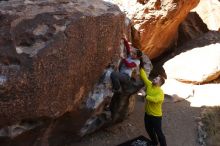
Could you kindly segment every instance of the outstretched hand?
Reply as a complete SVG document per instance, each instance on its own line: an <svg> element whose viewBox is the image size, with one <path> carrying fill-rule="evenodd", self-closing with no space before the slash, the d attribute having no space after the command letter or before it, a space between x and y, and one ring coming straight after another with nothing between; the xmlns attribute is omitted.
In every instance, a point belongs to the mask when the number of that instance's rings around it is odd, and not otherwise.
<svg viewBox="0 0 220 146"><path fill-rule="evenodd" d="M144 68L144 62L142 57L138 60L140 60L140 65L139 66L140 68Z"/></svg>
<svg viewBox="0 0 220 146"><path fill-rule="evenodd" d="M127 38L126 34L123 34L123 35L122 39L127 40Z"/></svg>

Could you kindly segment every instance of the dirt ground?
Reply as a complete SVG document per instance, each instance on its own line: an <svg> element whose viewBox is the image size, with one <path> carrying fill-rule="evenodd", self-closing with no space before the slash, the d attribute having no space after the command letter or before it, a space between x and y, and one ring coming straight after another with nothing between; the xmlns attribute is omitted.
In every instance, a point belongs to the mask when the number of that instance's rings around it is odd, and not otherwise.
<svg viewBox="0 0 220 146"><path fill-rule="evenodd" d="M197 120L200 116L201 108L196 108L190 107L190 103L186 101L177 102L175 103L171 101L167 96L163 106L163 130L166 137L167 143L168 146L200 146L197 143ZM144 101L141 97L137 97L135 109L133 113L124 121L111 127L101 130L93 134L86 136L79 142L72 145L73 146L115 146L126 141L134 138L140 135L144 135L144 136L148 137L147 133L145 132L143 119L144 117Z"/></svg>

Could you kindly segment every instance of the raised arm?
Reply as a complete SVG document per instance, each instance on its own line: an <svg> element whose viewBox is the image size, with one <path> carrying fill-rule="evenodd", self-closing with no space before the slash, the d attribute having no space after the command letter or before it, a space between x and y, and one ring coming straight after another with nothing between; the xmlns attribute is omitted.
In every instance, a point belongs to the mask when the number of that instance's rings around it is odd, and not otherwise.
<svg viewBox="0 0 220 146"><path fill-rule="evenodd" d="M153 83L149 80L145 71L143 68L140 68L140 76L147 88L151 88L152 84Z"/></svg>
<svg viewBox="0 0 220 146"><path fill-rule="evenodd" d="M130 46L128 42L125 38L121 38L124 40L124 44L126 48L126 52L129 57L130 54L130 50L131 50Z"/></svg>

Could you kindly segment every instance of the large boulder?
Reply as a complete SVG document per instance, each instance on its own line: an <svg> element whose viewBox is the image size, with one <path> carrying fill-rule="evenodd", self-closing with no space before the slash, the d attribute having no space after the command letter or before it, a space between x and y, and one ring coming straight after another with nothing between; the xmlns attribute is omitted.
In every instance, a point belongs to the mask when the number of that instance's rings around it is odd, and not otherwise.
<svg viewBox="0 0 220 146"><path fill-rule="evenodd" d="M123 85L123 92L119 94L113 94L111 86L110 74L112 70L112 63L118 62L120 51L124 50L121 41L122 34L125 29L124 16L116 5L99 0L75 0L49 1L43 0L38 1L30 0L12 0L0 2L0 78L0 145L8 146L31 145L46 145L50 146L71 145L85 135L94 132L102 127L110 125L123 120L133 109L135 100L132 95L144 86L141 79L134 80L130 80L128 85ZM150 73L152 65L149 59L146 55L144 58L146 71Z"/></svg>
<svg viewBox="0 0 220 146"><path fill-rule="evenodd" d="M220 10L220 1L218 0L200 0L200 1L198 5L195 9L191 10L197 12L202 19L207 25L210 30L214 30L216 31L220 29L220 14L219 16Z"/></svg>
<svg viewBox="0 0 220 146"><path fill-rule="evenodd" d="M215 84L217 83L210 84L196 85L183 83L173 79L167 79L165 83L162 87L163 90L166 95L168 95L166 99L168 99L173 102L178 102L184 100L188 100L186 101L190 102L190 106L196 107L209 106L219 106L220 104L220 100L219 96L220 92L220 84Z"/></svg>
<svg viewBox="0 0 220 146"><path fill-rule="evenodd" d="M184 44L188 41L194 39L203 35L209 31L207 27L207 26L196 12L190 12L187 16L185 20L180 24L178 31L178 39L177 46L180 46Z"/></svg>
<svg viewBox="0 0 220 146"><path fill-rule="evenodd" d="M83 118L77 118L80 112L81 107L86 100L88 94L101 75L104 69L116 56L124 27L124 16L117 6L100 0L94 0L50 1L41 0L37 1L31 0L11 0L7 1L0 1L0 95L0 127L12 124L24 119L35 119L41 117L57 118L68 112L73 111L75 118L75 122L79 124L79 128L88 117L88 113L84 113Z"/></svg>
<svg viewBox="0 0 220 146"><path fill-rule="evenodd" d="M172 78L180 81L194 83L192 84L197 84L209 82L216 79L220 76L220 48L219 50L220 44L220 33L218 32L209 32L205 34L205 35L193 40L188 42L184 45L176 50L180 52L184 50L186 52L183 52L177 55L171 59L164 63L163 67L166 73L167 77L168 78Z"/></svg>
<svg viewBox="0 0 220 146"><path fill-rule="evenodd" d="M127 14L127 17L131 19L132 23L132 28L133 43L135 47L139 48L152 59L157 57L161 55L165 51L176 43L178 27L181 22L185 19L190 10L194 8L199 2L199 0L141 0L107 0L109 1L113 1L119 5L121 9Z"/></svg>

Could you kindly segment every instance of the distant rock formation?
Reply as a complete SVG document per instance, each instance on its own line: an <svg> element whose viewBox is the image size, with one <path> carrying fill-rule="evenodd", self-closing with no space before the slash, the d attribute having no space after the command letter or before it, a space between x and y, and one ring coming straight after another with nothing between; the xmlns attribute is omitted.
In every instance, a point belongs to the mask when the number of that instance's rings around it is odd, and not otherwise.
<svg viewBox="0 0 220 146"><path fill-rule="evenodd" d="M199 4L198 5L195 9L191 10L197 12L202 19L207 25L210 31L211 30L218 31L220 28L220 1L218 0L200 0Z"/></svg>

